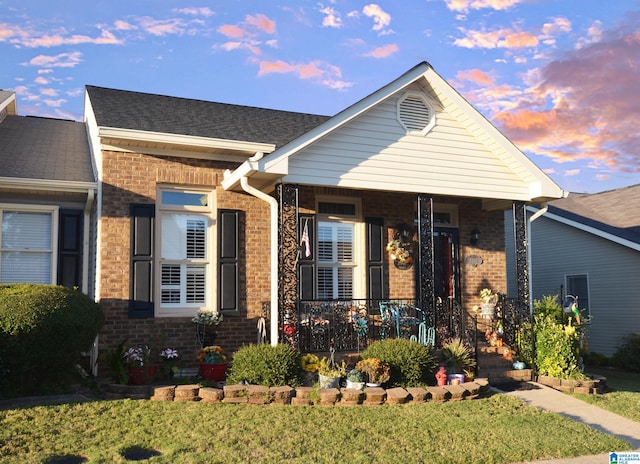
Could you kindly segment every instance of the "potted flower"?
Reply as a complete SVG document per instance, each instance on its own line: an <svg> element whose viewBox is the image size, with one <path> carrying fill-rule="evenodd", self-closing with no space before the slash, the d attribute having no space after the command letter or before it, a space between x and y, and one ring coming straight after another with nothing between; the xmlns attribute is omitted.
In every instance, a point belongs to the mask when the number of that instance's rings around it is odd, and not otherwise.
<svg viewBox="0 0 640 464"><path fill-rule="evenodd" d="M336 364L333 360L329 360L325 357L323 357L318 364L318 375L320 388L336 388L339 386L341 378L346 375L346 364L343 360L341 364Z"/></svg>
<svg viewBox="0 0 640 464"><path fill-rule="evenodd" d="M318 377L318 371L320 360L317 355L311 353L307 353L301 357L300 364L302 372L302 381L305 386L310 386L314 384Z"/></svg>
<svg viewBox="0 0 640 464"><path fill-rule="evenodd" d="M178 369L177 365L177 361L180 359L180 355L178 351L170 347L167 347L160 351L159 355L161 359L162 364L162 368L167 378L173 378Z"/></svg>
<svg viewBox="0 0 640 464"><path fill-rule="evenodd" d="M377 358L367 358L360 361L356 364L356 368L364 373L368 379L367 386L380 386L390 380L390 367L388 363L384 362Z"/></svg>
<svg viewBox="0 0 640 464"><path fill-rule="evenodd" d="M152 360L152 350L146 345L140 345L140 346L128 348L124 353L123 357L127 368L128 383L134 385L142 385L148 383L153 380L157 371L157 365Z"/></svg>
<svg viewBox="0 0 640 464"><path fill-rule="evenodd" d="M196 315L192 318L192 322L196 324L197 336L201 347L212 345L217 338L217 334L214 328L223 321L223 315L216 310L205 308L197 311Z"/></svg>
<svg viewBox="0 0 640 464"><path fill-rule="evenodd" d="M224 380L227 366L227 359L226 355L221 347L217 345L213 345L211 346L206 346L198 350L197 357L200 363L200 375L204 380L213 381L220 381Z"/></svg>
<svg viewBox="0 0 640 464"><path fill-rule="evenodd" d="M362 390L364 387L365 378L363 372L356 368L355 368L348 372L346 380L346 388L350 388L355 389Z"/></svg>
<svg viewBox="0 0 640 464"><path fill-rule="evenodd" d="M448 378L450 382L456 382L460 383L464 382L464 371L475 367L476 363L473 357L471 348L459 338L455 338L443 345L440 355L440 362L445 366L448 373Z"/></svg>
<svg viewBox="0 0 640 464"><path fill-rule="evenodd" d="M480 315L486 318L492 318L495 312L495 306L497 302L498 295L489 288L484 288L480 291L480 295L481 303L480 308L481 310Z"/></svg>

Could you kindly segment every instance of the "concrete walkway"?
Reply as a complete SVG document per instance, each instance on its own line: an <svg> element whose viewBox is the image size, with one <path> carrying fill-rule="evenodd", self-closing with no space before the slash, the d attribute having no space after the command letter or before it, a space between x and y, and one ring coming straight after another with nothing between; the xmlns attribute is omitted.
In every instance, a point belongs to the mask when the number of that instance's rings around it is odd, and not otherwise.
<svg viewBox="0 0 640 464"><path fill-rule="evenodd" d="M529 382L539 388L504 393L521 399L526 403L537 408L560 414L570 419L581 422L597 430L607 434L614 435L631 444L635 451L640 451L640 423L636 422L580 400L572 396L535 382ZM559 459L532 461L530 462L537 464L601 464L609 462L608 452L603 454L566 459ZM613 452L621 450L609 450Z"/></svg>

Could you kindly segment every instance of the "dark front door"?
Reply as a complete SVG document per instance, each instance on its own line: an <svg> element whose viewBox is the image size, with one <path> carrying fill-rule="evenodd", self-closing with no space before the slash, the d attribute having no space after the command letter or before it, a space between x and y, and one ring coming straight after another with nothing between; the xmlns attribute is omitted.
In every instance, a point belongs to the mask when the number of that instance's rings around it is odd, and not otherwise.
<svg viewBox="0 0 640 464"><path fill-rule="evenodd" d="M459 249L458 230L450 228L434 228L434 296L441 299L446 302L450 298L457 300L460 294L459 269Z"/></svg>

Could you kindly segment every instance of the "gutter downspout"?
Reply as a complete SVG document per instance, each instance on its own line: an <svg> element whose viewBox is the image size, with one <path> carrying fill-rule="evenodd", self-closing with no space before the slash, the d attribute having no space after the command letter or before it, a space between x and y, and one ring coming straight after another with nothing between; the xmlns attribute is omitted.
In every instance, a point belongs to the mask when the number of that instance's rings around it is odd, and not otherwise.
<svg viewBox="0 0 640 464"><path fill-rule="evenodd" d="M82 274L82 292L88 295L89 287L89 262L91 215L90 216L91 210L95 201L96 189L89 189L87 193L87 197L84 210L83 227L83 251ZM98 373L98 363L97 363L99 352L99 335L96 335L96 337L89 353L90 367L93 377L97 377Z"/></svg>
<svg viewBox="0 0 640 464"><path fill-rule="evenodd" d="M529 296L530 314L533 315L533 303L532 290L533 286L532 261L532 244L531 235L532 223L537 219L545 214L548 210L546 203L543 207L532 215L527 221L527 231L528 249L527 264L529 276Z"/></svg>
<svg viewBox="0 0 640 464"><path fill-rule="evenodd" d="M271 269L270 298L271 313L270 330L271 345L275 346L278 342L278 244L278 201L274 198L255 188L250 185L246 176L240 177L240 185L245 192L268 203L271 211L270 224L270 229L271 241L270 246L271 250L270 255L271 260L270 265ZM249 159L251 161L259 161L264 154L259 152Z"/></svg>

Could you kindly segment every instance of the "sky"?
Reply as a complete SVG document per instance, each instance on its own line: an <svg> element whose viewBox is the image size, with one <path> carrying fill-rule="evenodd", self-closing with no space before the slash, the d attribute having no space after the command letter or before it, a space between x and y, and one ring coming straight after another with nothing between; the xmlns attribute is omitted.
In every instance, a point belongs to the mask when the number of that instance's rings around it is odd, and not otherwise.
<svg viewBox="0 0 640 464"><path fill-rule="evenodd" d="M82 121L85 85L89 85L332 116L393 80L424 60L566 191L595 193L640 183L640 0L257 0L0 0L0 89L16 91L19 115L32 115Z"/></svg>

